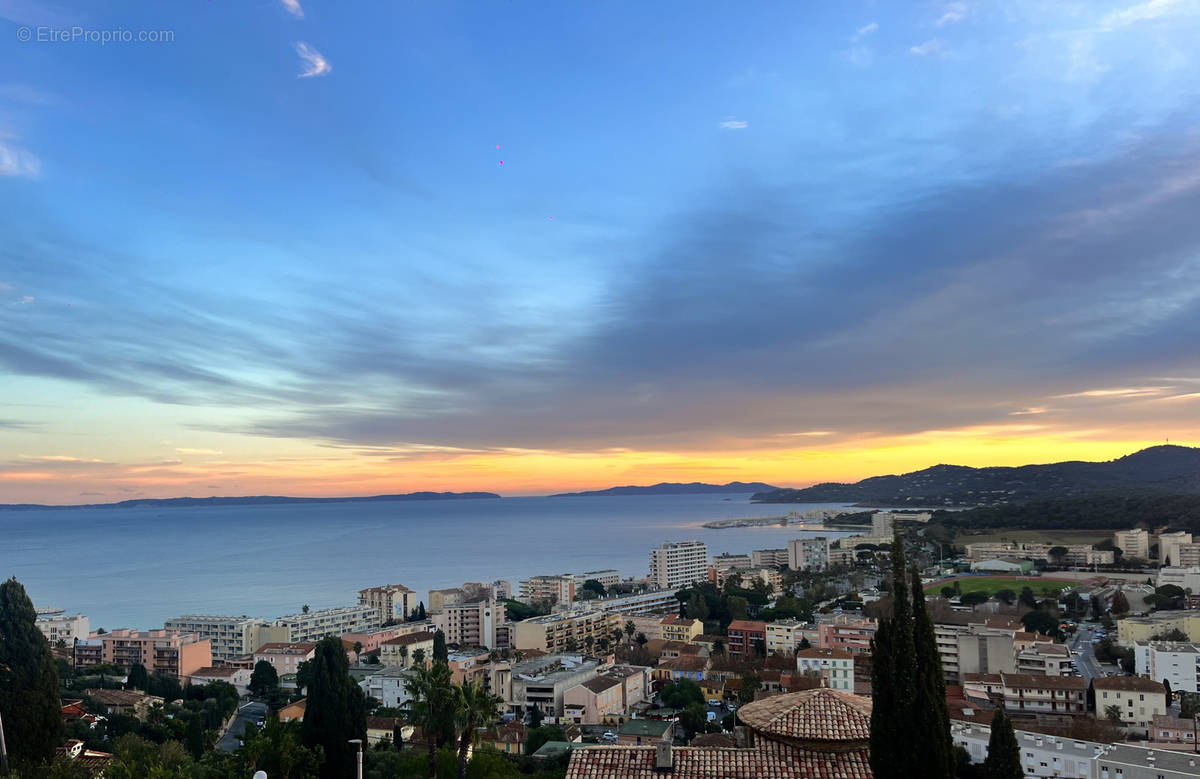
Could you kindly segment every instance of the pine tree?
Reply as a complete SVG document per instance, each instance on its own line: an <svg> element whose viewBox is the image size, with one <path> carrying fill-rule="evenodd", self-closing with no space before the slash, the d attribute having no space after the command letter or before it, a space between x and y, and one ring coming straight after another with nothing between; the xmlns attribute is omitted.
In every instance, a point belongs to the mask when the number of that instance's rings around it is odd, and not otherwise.
<svg viewBox="0 0 1200 779"><path fill-rule="evenodd" d="M992 722L987 757L983 763L984 775L987 779L1023 779L1025 774L1021 765L1019 746L1011 722L1004 708L1000 707L996 711Z"/></svg>
<svg viewBox="0 0 1200 779"><path fill-rule="evenodd" d="M127 676L126 688L146 691L150 683L149 675L144 665L140 663L135 663L130 666Z"/></svg>
<svg viewBox="0 0 1200 779"><path fill-rule="evenodd" d="M362 691L349 675L349 663L340 638L335 636L327 636L318 643L306 673L308 685L306 706L302 727L302 736L305 746L312 747L321 746L324 751L324 762L321 768L321 777L331 779L347 776L352 769L355 750L349 739L366 739L366 704Z"/></svg>
<svg viewBox="0 0 1200 779"><path fill-rule="evenodd" d="M914 567L911 571L914 627L914 637L917 678L917 690L913 712L921 738L917 741L918 763L925 767L923 777L952 779L955 774L955 757L946 702L945 683L932 620L927 610L919 572Z"/></svg>
<svg viewBox="0 0 1200 779"><path fill-rule="evenodd" d="M36 625L36 611L24 588L14 577L0 585L0 717L3 721L7 749L11 762L16 765L48 761L53 758L55 749L62 740L64 728L61 715L57 669L46 638Z"/></svg>

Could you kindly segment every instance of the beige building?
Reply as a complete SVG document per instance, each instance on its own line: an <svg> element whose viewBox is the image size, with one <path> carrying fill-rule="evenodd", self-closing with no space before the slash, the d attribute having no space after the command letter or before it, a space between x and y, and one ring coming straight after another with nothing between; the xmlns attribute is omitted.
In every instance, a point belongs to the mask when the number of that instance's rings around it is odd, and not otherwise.
<svg viewBox="0 0 1200 779"><path fill-rule="evenodd" d="M508 631L500 629L507 623L504 606L491 599L484 600L447 605L433 616L434 628L442 630L448 643L467 647L484 647L490 650L505 647L507 643Z"/></svg>
<svg viewBox="0 0 1200 779"><path fill-rule="evenodd" d="M678 589L707 579L708 557L707 546L701 541L667 542L651 551L649 577L655 586L665 589Z"/></svg>
<svg viewBox="0 0 1200 779"><path fill-rule="evenodd" d="M766 647L768 654L795 654L800 648L803 641L807 640L811 647L817 647L820 641L818 625L802 622L796 619L786 619L766 623Z"/></svg>
<svg viewBox="0 0 1200 779"><path fill-rule="evenodd" d="M213 666L210 642L193 633L165 630L138 631L126 629L117 629L105 634L91 633L88 638L75 646L75 666L82 668L104 663L113 663L128 668L135 663L143 665L148 673L163 672L184 681L197 669Z"/></svg>
<svg viewBox="0 0 1200 779"><path fill-rule="evenodd" d="M462 602L467 599L468 593L461 588L447 588L434 590L430 590L428 594L428 612L433 613L438 612L447 605L452 605Z"/></svg>
<svg viewBox="0 0 1200 779"><path fill-rule="evenodd" d="M718 572L723 572L731 569L748 568L752 566L752 559L750 555L740 554L723 553L723 554L712 557L711 566Z"/></svg>
<svg viewBox="0 0 1200 779"><path fill-rule="evenodd" d="M235 687L240 693L244 693L248 686L252 673L251 669L222 666L210 667L198 669L189 676L189 684L202 685L219 681L228 683Z"/></svg>
<svg viewBox="0 0 1200 779"><path fill-rule="evenodd" d="M1018 623L1000 619L992 619L984 622L960 623L939 622L935 624L935 638L945 678L949 684L958 684L967 674L981 674L1016 673L1021 671L1021 654L1025 653L1025 665L1031 670L1036 666L1058 668L1061 657L1051 648L1053 642L1044 636L1028 632ZM1065 658L1068 668L1070 659L1068 654ZM1051 657L1043 653L1055 653Z"/></svg>
<svg viewBox="0 0 1200 779"><path fill-rule="evenodd" d="M1050 550L1060 545L1054 544L1002 542L985 542L966 545L966 557L973 562L1005 558L1024 559L1038 559L1050 561ZM1112 564L1115 560L1115 553L1111 550L1098 550L1087 544L1062 545L1067 551L1062 561L1066 565L1103 565Z"/></svg>
<svg viewBox="0 0 1200 779"><path fill-rule="evenodd" d="M677 613L663 618L660 622L659 631L662 640L690 642L697 636L703 633L703 623L697 619L681 617Z"/></svg>
<svg viewBox="0 0 1200 779"><path fill-rule="evenodd" d="M630 615L632 616L621 616L618 626L624 635L626 623L633 622L634 626L634 637L643 633L648 640L662 639L661 624L663 617L656 615Z"/></svg>
<svg viewBox="0 0 1200 779"><path fill-rule="evenodd" d="M1182 564L1178 562L1180 545L1193 543L1191 533L1183 531L1171 532L1158 535L1159 545L1159 558L1161 566L1178 566Z"/></svg>
<svg viewBox="0 0 1200 779"><path fill-rule="evenodd" d="M404 621L417 608L417 597L415 592L403 585L397 584L390 584L359 590L359 604L379 610L382 621Z"/></svg>
<svg viewBox="0 0 1200 779"><path fill-rule="evenodd" d="M783 567L788 565L788 551L785 547L781 549L770 549L756 550L751 553L751 566L756 567Z"/></svg>
<svg viewBox="0 0 1200 779"><path fill-rule="evenodd" d="M794 570L825 570L829 565L830 539L823 537L793 539L788 541L788 567Z"/></svg>
<svg viewBox="0 0 1200 779"><path fill-rule="evenodd" d="M564 708L563 717L577 724L589 724L614 723L625 716L622 691L623 687L621 680L605 676L596 676L564 691L563 704Z"/></svg>
<svg viewBox="0 0 1200 779"><path fill-rule="evenodd" d="M1166 715L1166 702L1165 689L1160 682L1136 676L1109 676L1094 679L1093 684L1095 695L1095 713L1098 718L1106 717L1109 706L1117 706L1120 712L1120 719L1124 725L1150 730L1154 716Z"/></svg>
<svg viewBox="0 0 1200 779"><path fill-rule="evenodd" d="M514 623L510 627L510 634L514 649L535 649L550 653L585 651L599 639L611 637L614 631L622 627L623 623L619 615L593 609L577 609L529 619Z"/></svg>
<svg viewBox="0 0 1200 779"><path fill-rule="evenodd" d="M968 673L963 676L962 685L968 698L989 699L996 703L1002 703L1012 715L1047 713L1058 714L1085 714L1087 710L1086 692L1088 683L1081 677L1073 676L1056 677L1011 673L990 674L982 673Z"/></svg>
<svg viewBox="0 0 1200 779"><path fill-rule="evenodd" d="M1177 629L1187 635L1189 641L1200 641L1200 611L1176 610L1157 611L1141 617L1128 617L1117 620L1117 639L1120 644L1131 647L1137 642L1150 640L1152 636Z"/></svg>
<svg viewBox="0 0 1200 779"><path fill-rule="evenodd" d="M1143 529L1117 531L1114 535L1114 546L1122 551L1124 558L1136 558L1144 560L1150 560L1150 535L1148 531Z"/></svg>
<svg viewBox="0 0 1200 779"><path fill-rule="evenodd" d="M854 655L848 651L833 649L823 649L815 647L795 652L798 673L820 676L828 688L844 692L852 693L854 689Z"/></svg>
<svg viewBox="0 0 1200 779"><path fill-rule="evenodd" d="M418 632L397 637L384 642L380 646L380 662L383 666L409 668L414 664L417 651L422 650L426 663L432 659L434 632Z"/></svg>
<svg viewBox="0 0 1200 779"><path fill-rule="evenodd" d="M1173 565L1184 567L1193 567L1200 566L1200 543L1186 543L1177 546L1177 554L1178 558Z"/></svg>
<svg viewBox="0 0 1200 779"><path fill-rule="evenodd" d="M582 581L577 582L576 578L573 574L563 574L559 575L545 575L535 576L519 582L520 600L526 603L534 603L541 602L553 604L564 603L569 604L575 600L577 583L582 585Z"/></svg>
<svg viewBox="0 0 1200 779"><path fill-rule="evenodd" d="M202 615L185 615L165 622L164 629L196 634L210 641L213 660L220 662L226 662L253 652L258 646L258 628L266 623L258 618Z"/></svg>

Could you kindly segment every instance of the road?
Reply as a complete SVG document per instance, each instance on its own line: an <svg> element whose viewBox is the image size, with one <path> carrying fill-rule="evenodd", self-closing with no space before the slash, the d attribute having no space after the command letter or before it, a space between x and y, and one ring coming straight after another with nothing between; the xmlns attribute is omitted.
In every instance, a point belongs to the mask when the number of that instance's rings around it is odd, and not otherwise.
<svg viewBox="0 0 1200 779"><path fill-rule="evenodd" d="M1092 629L1081 624L1068 645L1077 664L1079 674L1090 684L1092 680L1105 675L1094 654L1093 646L1091 642L1094 637Z"/></svg>
<svg viewBox="0 0 1200 779"><path fill-rule="evenodd" d="M265 703L257 702L248 702L240 705L236 717L230 727L218 742L217 749L227 752L235 751L240 745L240 738L244 733L247 722L253 722L258 719L267 717L268 708Z"/></svg>

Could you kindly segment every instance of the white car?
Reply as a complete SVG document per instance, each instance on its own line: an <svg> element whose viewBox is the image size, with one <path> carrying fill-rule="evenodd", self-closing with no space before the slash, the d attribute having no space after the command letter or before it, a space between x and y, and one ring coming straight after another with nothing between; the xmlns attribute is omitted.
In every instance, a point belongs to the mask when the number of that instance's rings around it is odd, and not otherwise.
<svg viewBox="0 0 1200 779"><path fill-rule="evenodd" d="M617 734L611 731L607 731L601 735L602 740L609 741L617 741Z"/></svg>
<svg viewBox="0 0 1200 779"><path fill-rule="evenodd" d="M721 702L717 699L708 699L708 705L714 707L719 706Z"/></svg>

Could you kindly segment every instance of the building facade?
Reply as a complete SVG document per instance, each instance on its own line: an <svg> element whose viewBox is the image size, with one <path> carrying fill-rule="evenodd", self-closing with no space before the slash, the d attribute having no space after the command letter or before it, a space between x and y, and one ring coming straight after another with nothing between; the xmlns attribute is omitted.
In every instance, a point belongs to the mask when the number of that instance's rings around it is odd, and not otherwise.
<svg viewBox="0 0 1200 779"><path fill-rule="evenodd" d="M854 692L854 655L848 651L832 649L821 649L816 647L795 652L797 669L800 673L821 676L828 688L849 693Z"/></svg>
<svg viewBox="0 0 1200 779"><path fill-rule="evenodd" d="M382 621L404 621L417 609L417 596L415 592L403 585L397 584L389 584L360 590L358 594L358 601L360 605L379 610Z"/></svg>
<svg viewBox="0 0 1200 779"><path fill-rule="evenodd" d="M582 584L582 580L578 582L573 574L562 574L560 575L545 575L535 576L519 582L520 600L526 603L536 603L540 602L554 604L564 603L570 605L575 599L578 584Z"/></svg>
<svg viewBox="0 0 1200 779"><path fill-rule="evenodd" d="M1097 717L1106 717L1110 706L1116 706L1122 723L1128 726L1149 730L1154 717L1166 714L1166 698L1165 689L1161 682L1136 676L1109 676L1094 679L1092 683L1095 696L1095 709Z"/></svg>
<svg viewBox="0 0 1200 779"><path fill-rule="evenodd" d="M1185 531L1170 532L1158 535L1159 547L1159 559L1162 566L1178 566L1182 564L1178 561L1180 544L1192 544L1192 534Z"/></svg>
<svg viewBox="0 0 1200 779"><path fill-rule="evenodd" d="M818 624L818 645L822 648L844 649L856 654L870 654L872 641L878 629L878 621L869 617L855 617L844 615L837 615L827 620L821 620Z"/></svg>
<svg viewBox="0 0 1200 779"><path fill-rule="evenodd" d="M783 567L788 565L788 551L785 547L780 549L770 549L756 550L751 553L751 565L755 567Z"/></svg>
<svg viewBox="0 0 1200 779"><path fill-rule="evenodd" d="M793 654L801 648L801 644L806 640L811 647L817 647L820 643L818 626L795 619L786 619L766 623L766 646L768 654Z"/></svg>
<svg viewBox="0 0 1200 779"><path fill-rule="evenodd" d="M212 657L215 661L224 662L252 653L258 646L256 628L266 623L263 619L244 617L198 615L185 615L165 622L164 629L197 634L203 639L208 639L211 644Z"/></svg>
<svg viewBox="0 0 1200 779"><path fill-rule="evenodd" d="M491 599L447 605L432 617L436 628L442 630L448 643L472 647L484 647L490 650L507 646L508 631L500 628L506 624L506 618L504 606Z"/></svg>
<svg viewBox="0 0 1200 779"><path fill-rule="evenodd" d="M379 646L381 665L405 668L411 667L416 661L416 657L419 650L426 663L432 659L435 633L425 631L404 635L384 642Z"/></svg>
<svg viewBox="0 0 1200 779"><path fill-rule="evenodd" d="M261 661L269 663L280 677L297 673L300 663L312 659L315 654L316 642L280 642L265 644L257 649L253 654L255 664Z"/></svg>
<svg viewBox="0 0 1200 779"><path fill-rule="evenodd" d="M583 651L594 645L601 638L611 639L615 631L621 628L623 624L617 614L594 609L576 609L528 619L510 624L510 636L514 649L535 649L550 653Z"/></svg>
<svg viewBox="0 0 1200 779"><path fill-rule="evenodd" d="M788 567L794 570L811 570L816 571L825 570L829 565L830 541L828 537L822 537L793 539L788 541Z"/></svg>
<svg viewBox="0 0 1200 779"><path fill-rule="evenodd" d="M990 699L994 703L1003 704L1012 715L1017 716L1024 714L1085 714L1087 710L1087 683L1082 677L1049 677L1030 674L1004 673L998 674L964 674L962 685L968 698Z"/></svg>
<svg viewBox="0 0 1200 779"><path fill-rule="evenodd" d="M1135 672L1140 675L1159 682L1166 681L1170 683L1172 691L1200 692L1200 644L1192 643L1156 641L1139 641L1134 644L1135 658Z"/></svg>
<svg viewBox="0 0 1200 779"><path fill-rule="evenodd" d="M1123 559L1135 558L1143 560L1150 560L1150 535L1148 531L1143 529L1117 531L1114 535L1114 546L1122 551Z"/></svg>
<svg viewBox="0 0 1200 779"><path fill-rule="evenodd" d="M707 579L708 553L706 545L701 541L667 542L651 551L649 577L658 588L675 590Z"/></svg>
<svg viewBox="0 0 1200 779"><path fill-rule="evenodd" d="M286 642L315 642L328 635L341 636L345 634L375 629L380 627L382 622L381 612L377 607L361 605L339 607L317 610L281 617L273 621L273 626L286 629L287 633Z"/></svg>
<svg viewBox="0 0 1200 779"><path fill-rule="evenodd" d="M125 629L117 629L105 634L91 633L86 640L75 646L76 667L84 668L102 663L113 663L128 668L136 663L143 665L149 674L161 672L183 680L196 670L213 665L210 642L193 633L165 630L140 631Z"/></svg>
<svg viewBox="0 0 1200 779"><path fill-rule="evenodd" d="M766 623L762 621L740 620L733 620L729 625L727 631L727 652L732 656L751 656L755 654L766 654Z"/></svg>
<svg viewBox="0 0 1200 779"><path fill-rule="evenodd" d="M88 617L82 614L70 616L59 610L39 610L37 614L36 625L45 636L52 647L60 641L66 646L71 647L76 640L88 639L90 631L90 626Z"/></svg>

